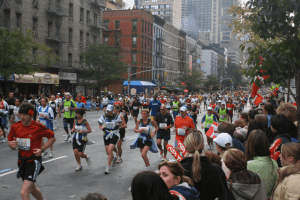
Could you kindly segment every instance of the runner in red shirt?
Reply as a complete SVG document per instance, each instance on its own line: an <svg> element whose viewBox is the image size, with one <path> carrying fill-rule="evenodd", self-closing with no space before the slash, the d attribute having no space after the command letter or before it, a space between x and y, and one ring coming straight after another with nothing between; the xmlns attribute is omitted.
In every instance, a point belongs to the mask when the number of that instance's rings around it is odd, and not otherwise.
<svg viewBox="0 0 300 200"><path fill-rule="evenodd" d="M161 104L166 104L166 101L162 96L160 100Z"/></svg>
<svg viewBox="0 0 300 200"><path fill-rule="evenodd" d="M44 199L44 198L41 192L36 186L35 182L36 182L38 176L44 169L42 162L41 154L54 143L56 139L53 132L45 126L32 120L32 116L34 115L34 106L29 103L24 103L20 105L19 113L22 120L12 125L8 138L8 145L12 148L18 147L19 151L19 155L18 164L19 170L17 176L22 178L23 182L21 193L22 199L25 200L30 199L30 193L37 199ZM43 146L41 146L43 136L48 138L47 143Z"/></svg>
<svg viewBox="0 0 300 200"><path fill-rule="evenodd" d="M232 103L232 99L230 97L226 106L227 110L228 108L229 114L229 122L232 123L233 111L234 110L236 109L235 105Z"/></svg>

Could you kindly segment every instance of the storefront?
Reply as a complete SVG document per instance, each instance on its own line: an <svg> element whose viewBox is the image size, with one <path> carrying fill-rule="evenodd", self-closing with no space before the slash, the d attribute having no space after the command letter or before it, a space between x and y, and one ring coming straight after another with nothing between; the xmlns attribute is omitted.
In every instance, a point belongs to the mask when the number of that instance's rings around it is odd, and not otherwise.
<svg viewBox="0 0 300 200"><path fill-rule="evenodd" d="M77 73L76 73L58 72L59 80L60 80L60 84L56 87L55 88L56 93L60 92L62 95L65 92L69 92L72 96L76 95L76 89Z"/></svg>
<svg viewBox="0 0 300 200"><path fill-rule="evenodd" d="M81 93L82 93L83 96L91 98L91 97L95 98L97 94L97 89L98 81L96 80L91 80L84 78L78 78L76 88L76 94Z"/></svg>
<svg viewBox="0 0 300 200"><path fill-rule="evenodd" d="M18 92L16 91L15 90L15 85L14 80L15 78L13 73L10 77L6 79L6 77L0 75L0 94L3 94L5 96L9 95L8 94L8 92L12 91L13 92ZM7 93L5 94L3 93Z"/></svg>
<svg viewBox="0 0 300 200"><path fill-rule="evenodd" d="M55 85L59 85L59 78L57 74L43 73L39 73L37 72L31 75L19 75L15 74L15 79L16 87L15 91L17 91L16 93L20 94L20 93L24 94L28 99L31 94L34 94L39 96L43 94L48 97L55 93Z"/></svg>

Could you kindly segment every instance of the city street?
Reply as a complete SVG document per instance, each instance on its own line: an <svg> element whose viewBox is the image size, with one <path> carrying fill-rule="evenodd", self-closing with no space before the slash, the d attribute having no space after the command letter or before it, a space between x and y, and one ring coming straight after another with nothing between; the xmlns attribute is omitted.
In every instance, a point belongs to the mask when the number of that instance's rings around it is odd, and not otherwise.
<svg viewBox="0 0 300 200"><path fill-rule="evenodd" d="M77 166L70 141L64 142L66 134L63 128L62 119L58 119L59 125L59 129L54 132L57 139L54 145L55 158L48 158L49 153L43 159L43 164L45 169L39 176L37 180L37 186L42 192L46 200L55 200L74 199L79 200L90 192L101 192L108 200L131 199L130 190L131 181L135 174L146 169L143 161L140 155L139 149L131 150L129 146L133 140L137 137L137 133L133 133L134 125L134 120L129 120L126 132L126 137L123 143L123 163L117 163L112 169L110 175L105 175L104 172L107 165L107 157L104 146L102 131L100 131L97 120L104 113L101 110L98 115L96 111L88 111L85 117L91 125L92 131L88 136L89 139L95 141L95 144L86 146L85 153L92 158L92 166L87 166L86 160L82 160L83 170L78 172L74 170ZM17 200L21 199L20 193L22 184L22 180L16 178L17 166L17 151L8 147L7 143L0 143L0 149L1 153L0 160L0 188L1 200ZM161 161L159 158L159 153L155 154L149 151L148 156L153 171L156 171L158 165ZM202 112L198 117L198 130L202 131L200 121L206 112L201 105ZM170 144L174 145L174 134L172 130L172 134ZM168 152L167 159L174 159ZM234 114L234 122L238 115ZM250 107L249 106L245 110L247 113ZM205 148L209 148L206 143ZM142 117L140 113L139 119Z"/></svg>

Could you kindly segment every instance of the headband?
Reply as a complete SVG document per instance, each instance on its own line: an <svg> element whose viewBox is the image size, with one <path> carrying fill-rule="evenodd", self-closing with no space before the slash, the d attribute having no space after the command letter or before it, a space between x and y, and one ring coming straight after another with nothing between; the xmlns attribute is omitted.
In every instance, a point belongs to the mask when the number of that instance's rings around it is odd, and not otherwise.
<svg viewBox="0 0 300 200"><path fill-rule="evenodd" d="M19 113L27 114L33 116L34 115L34 111L30 109L21 109L20 108Z"/></svg>

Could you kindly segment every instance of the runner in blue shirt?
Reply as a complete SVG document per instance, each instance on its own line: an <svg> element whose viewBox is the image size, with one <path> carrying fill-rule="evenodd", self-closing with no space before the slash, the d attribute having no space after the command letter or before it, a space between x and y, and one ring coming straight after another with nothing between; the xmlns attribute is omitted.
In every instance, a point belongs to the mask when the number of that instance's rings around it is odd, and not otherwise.
<svg viewBox="0 0 300 200"><path fill-rule="evenodd" d="M159 111L160 113L161 102L157 99L157 95L155 95L154 98L154 100L150 101L149 106L151 109L151 120L155 120L154 118Z"/></svg>
<svg viewBox="0 0 300 200"><path fill-rule="evenodd" d="M79 110L80 107L81 108L85 109L85 104L81 102L81 98L78 98L78 102L76 102L76 104Z"/></svg>

